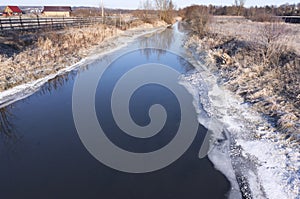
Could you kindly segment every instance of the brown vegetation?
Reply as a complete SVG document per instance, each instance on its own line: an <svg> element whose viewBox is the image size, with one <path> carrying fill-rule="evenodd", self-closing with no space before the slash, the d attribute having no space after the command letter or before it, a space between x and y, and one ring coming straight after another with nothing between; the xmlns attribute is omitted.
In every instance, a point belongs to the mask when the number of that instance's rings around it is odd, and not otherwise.
<svg viewBox="0 0 300 199"><path fill-rule="evenodd" d="M208 31L209 26L208 25L209 21L211 20L211 16L206 6L198 6L194 5L196 6L191 6L186 8L180 12L181 17L188 23L190 28L193 32L194 33L201 37L205 36L205 35Z"/></svg>
<svg viewBox="0 0 300 199"><path fill-rule="evenodd" d="M0 70L0 90L6 90L21 83L28 82L53 73L67 66L78 62L83 56L83 50L101 42L107 37L109 37L117 33L113 28L108 28L102 25L96 25L83 29L85 30L73 28L68 30L64 33L58 34L54 32L48 34L40 37L36 43L23 51L11 57L1 56L0 61L1 65Z"/></svg>
<svg viewBox="0 0 300 199"><path fill-rule="evenodd" d="M141 0L140 3L140 9L133 12L133 13L141 19L147 22L150 21L150 22L154 19L158 17L159 19L164 21L169 24L170 24L174 23L175 7L172 0Z"/></svg>
<svg viewBox="0 0 300 199"><path fill-rule="evenodd" d="M206 57L201 57L206 60L210 68L218 73L226 86L231 90L243 97L245 101L250 103L261 113L272 121L275 127L277 127L290 142L299 142L300 128L300 65L299 46L294 42L294 38L300 36L300 31L299 26L280 23L255 23L240 19L235 22L220 20L216 18L211 26L212 27L205 37L201 37L193 36L187 44L188 47L200 48L200 51L206 50L208 52ZM238 28L239 32L235 32Z"/></svg>
<svg viewBox="0 0 300 199"><path fill-rule="evenodd" d="M89 17L94 16L92 17L98 16L100 17L102 13L100 8L78 8L76 9L72 12L72 16L81 17Z"/></svg>
<svg viewBox="0 0 300 199"><path fill-rule="evenodd" d="M138 9L140 10L136 10L132 12L132 14L133 16L138 18L144 22L147 23L154 23L152 22L157 21L158 17L156 11L154 10L150 10L144 11L146 10Z"/></svg>
<svg viewBox="0 0 300 199"><path fill-rule="evenodd" d="M50 32L43 34L38 37L37 41L13 55L9 56L0 53L0 91L6 90L15 86L33 81L51 74L55 74L59 71L78 62L83 58L88 56L93 48L97 46L107 38L120 34L122 31L114 27L100 24L96 24L81 28L74 28L66 29L60 32ZM131 28L135 27L134 25L140 25L144 23L131 24ZM142 26L146 28L154 27L154 25Z"/></svg>
<svg viewBox="0 0 300 199"><path fill-rule="evenodd" d="M210 15L219 16L243 16L253 21L265 22L266 21L270 22L276 20L281 19L277 17L274 16L300 16L300 3L296 4L285 4L277 7L277 6L252 7L248 8L244 7L245 1L246 0L235 0L234 5L230 6L217 6L211 5L207 6L201 5L203 6L190 6L193 7L201 7L207 11ZM186 10L190 8L190 7L182 9L179 9L179 14L183 17L185 16Z"/></svg>

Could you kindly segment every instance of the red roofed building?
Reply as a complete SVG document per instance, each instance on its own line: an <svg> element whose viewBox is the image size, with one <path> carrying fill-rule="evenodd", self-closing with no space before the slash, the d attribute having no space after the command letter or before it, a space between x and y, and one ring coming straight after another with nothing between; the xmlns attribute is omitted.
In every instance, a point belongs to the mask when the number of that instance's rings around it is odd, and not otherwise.
<svg viewBox="0 0 300 199"><path fill-rule="evenodd" d="M7 6L4 10L3 15L6 16L21 15L22 13L21 9L17 6Z"/></svg>

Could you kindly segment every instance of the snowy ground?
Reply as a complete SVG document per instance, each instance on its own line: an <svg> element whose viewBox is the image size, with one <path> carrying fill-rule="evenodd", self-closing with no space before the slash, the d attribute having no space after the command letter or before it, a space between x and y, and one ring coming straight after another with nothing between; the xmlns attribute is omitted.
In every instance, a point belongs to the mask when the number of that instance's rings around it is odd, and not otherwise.
<svg viewBox="0 0 300 199"><path fill-rule="evenodd" d="M218 82L218 78L207 69L204 64L199 58L199 54L194 54L191 48L190 61L196 68L196 70L186 75L184 79L194 86L197 91L195 98L200 98L199 104L206 113L199 113L199 122L214 132L214 141L210 152L209 157L215 165L217 169L221 170L229 179L235 176L229 170L234 169L236 179L239 185L244 198L295 199L300 199L300 154L299 146L291 145L284 140L278 138L276 130L271 127L269 123L256 112L252 110L250 105L243 103L243 101L226 89ZM233 184L233 190L229 198L240 198L239 194L235 190L237 185ZM230 157L231 161L226 161L226 156Z"/></svg>

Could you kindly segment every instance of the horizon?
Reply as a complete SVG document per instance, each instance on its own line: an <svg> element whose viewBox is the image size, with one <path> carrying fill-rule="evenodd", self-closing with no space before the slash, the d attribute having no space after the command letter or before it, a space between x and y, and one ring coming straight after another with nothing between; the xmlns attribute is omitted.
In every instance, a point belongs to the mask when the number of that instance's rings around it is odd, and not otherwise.
<svg viewBox="0 0 300 199"><path fill-rule="evenodd" d="M7 4L1 2L0 5L3 6L9 5L26 6L60 6L83 7L100 7L101 3L101 0L85 0L86 4L79 0L67 0L63 1L57 0L48 0L46 4L39 0L27 0L25 3L24 0L13 0ZM216 6L230 6L234 4L234 0L216 0L212 3L211 1L207 0L188 0L184 1L180 0L173 0L173 1L177 8L182 8L193 5L208 5L210 4ZM104 7L114 9L138 9L140 4L140 0L133 1L129 2L125 2L120 0L114 0L106 1L108 0L103 0L104 4ZM258 6L258 7L267 5L272 6L272 5L277 6L287 4L291 5L300 3L299 1L293 1L287 2L284 0L278 0L259 2L259 3L255 0L246 0L245 7Z"/></svg>

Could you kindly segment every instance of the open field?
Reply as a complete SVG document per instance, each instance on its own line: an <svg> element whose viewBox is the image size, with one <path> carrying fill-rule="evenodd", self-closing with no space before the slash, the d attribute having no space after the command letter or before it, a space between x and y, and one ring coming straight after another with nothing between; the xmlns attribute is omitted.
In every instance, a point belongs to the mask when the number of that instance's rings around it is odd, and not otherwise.
<svg viewBox="0 0 300 199"><path fill-rule="evenodd" d="M237 39L244 40L249 42L258 41L264 38L264 33L263 29L266 27L266 23L260 22L253 22L242 17L219 16L215 16L212 20L212 24L210 25L210 29L211 33L219 34L225 36L237 37ZM288 45L288 47L293 48L300 55L300 27L298 24L280 23L275 25L280 34L280 42Z"/></svg>
<svg viewBox="0 0 300 199"><path fill-rule="evenodd" d="M226 87L243 98L245 102L250 103L274 125L282 134L283 138L289 140L289 142L297 144L300 140L300 91L299 87L300 83L300 26L295 24L275 23L266 23L252 22L242 18L214 17L209 25L209 32L204 37L192 36L185 46L195 49L199 53L205 51L205 55L201 55L203 60L208 64L210 69L218 74L221 80Z"/></svg>

